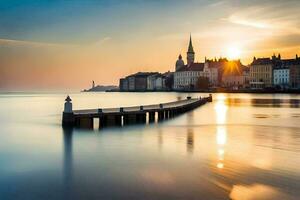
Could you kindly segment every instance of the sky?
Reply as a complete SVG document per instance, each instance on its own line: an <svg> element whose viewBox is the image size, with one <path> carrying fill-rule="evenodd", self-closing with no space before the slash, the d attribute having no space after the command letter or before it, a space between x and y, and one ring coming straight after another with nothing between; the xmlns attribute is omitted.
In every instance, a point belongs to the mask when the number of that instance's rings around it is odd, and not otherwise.
<svg viewBox="0 0 300 200"><path fill-rule="evenodd" d="M190 33L192 36L196 61L203 62L205 57L211 58L223 56L234 58L239 57L245 65L249 64L254 57L268 57L280 53L283 58L294 58L296 54L300 54L300 0L294 0L184 0L38 0L0 0L0 91L47 90L77 90L90 87L92 80L99 84L118 84L119 78L140 71L173 71L178 55L182 54L185 60Z"/></svg>

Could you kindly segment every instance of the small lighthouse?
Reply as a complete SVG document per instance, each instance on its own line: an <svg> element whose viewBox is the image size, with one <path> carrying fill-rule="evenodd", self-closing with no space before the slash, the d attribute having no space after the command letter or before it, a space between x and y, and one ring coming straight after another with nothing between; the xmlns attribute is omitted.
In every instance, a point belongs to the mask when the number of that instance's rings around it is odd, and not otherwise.
<svg viewBox="0 0 300 200"><path fill-rule="evenodd" d="M72 109L72 105L71 101L72 101L69 95L68 95L66 99L65 100L64 109L64 113L73 113Z"/></svg>
<svg viewBox="0 0 300 200"><path fill-rule="evenodd" d="M72 104L71 102L72 100L69 95L68 95L65 100L64 109L62 118L62 122L63 126L73 126L75 122L75 120L72 108Z"/></svg>

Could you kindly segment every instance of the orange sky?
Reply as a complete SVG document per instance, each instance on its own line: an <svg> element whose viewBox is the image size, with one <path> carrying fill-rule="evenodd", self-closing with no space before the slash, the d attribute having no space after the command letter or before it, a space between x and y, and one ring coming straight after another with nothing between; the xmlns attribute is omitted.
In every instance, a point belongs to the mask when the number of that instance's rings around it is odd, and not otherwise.
<svg viewBox="0 0 300 200"><path fill-rule="evenodd" d="M238 55L244 64L249 64L253 57L270 56L274 53L281 53L282 57L295 57L296 53L300 54L300 46L299 1L266 1L253 1L252 3L229 1L202 1L198 3L192 0L190 4L176 3L171 4L147 3L135 5L127 4L107 5L107 19L99 18L96 12L91 11L88 16L76 15L75 19L68 18L63 21L58 17L57 21L42 26L42 18L33 23L34 19L11 21L9 26L0 20L0 89L5 91L22 90L77 90L89 87L93 79L97 84L117 84L120 77L139 71L172 71L179 53L181 53L185 60L190 31L192 33L193 43L197 61L203 62L205 56L210 58L222 56L231 56L232 51L238 51ZM12 17L13 12L6 9L1 19L8 19L10 12ZM52 8L47 5L45 12ZM153 8L157 8L157 13L153 13ZM189 8L189 12L180 11ZM88 4L84 9L91 9ZM110 9L119 11L111 13ZM36 7L25 8L29 9L34 10ZM100 23L105 24L104 30ZM75 7L70 12L79 8ZM71 5L65 5L67 9ZM0 6L0 11L4 8ZM16 29L19 25L21 29Z"/></svg>

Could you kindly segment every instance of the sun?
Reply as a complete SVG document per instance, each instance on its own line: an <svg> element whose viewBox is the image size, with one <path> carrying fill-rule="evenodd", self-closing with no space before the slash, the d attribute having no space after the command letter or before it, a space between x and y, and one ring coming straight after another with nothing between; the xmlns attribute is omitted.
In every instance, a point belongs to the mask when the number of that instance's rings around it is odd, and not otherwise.
<svg viewBox="0 0 300 200"><path fill-rule="evenodd" d="M230 59L239 59L241 54L241 50L236 46L232 46L228 48L227 51L227 57Z"/></svg>

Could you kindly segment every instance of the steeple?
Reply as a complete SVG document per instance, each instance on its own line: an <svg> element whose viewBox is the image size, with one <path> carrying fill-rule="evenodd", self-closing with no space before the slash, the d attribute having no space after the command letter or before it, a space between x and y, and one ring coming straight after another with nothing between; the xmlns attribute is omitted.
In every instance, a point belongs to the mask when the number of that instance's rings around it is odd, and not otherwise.
<svg viewBox="0 0 300 200"><path fill-rule="evenodd" d="M190 66L190 64L194 63L195 53L193 49L191 34L190 33L190 37L189 44L187 54L187 65Z"/></svg>
<svg viewBox="0 0 300 200"><path fill-rule="evenodd" d="M190 53L194 53L192 42L191 34L190 33L190 37L188 51Z"/></svg>

